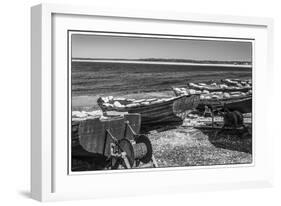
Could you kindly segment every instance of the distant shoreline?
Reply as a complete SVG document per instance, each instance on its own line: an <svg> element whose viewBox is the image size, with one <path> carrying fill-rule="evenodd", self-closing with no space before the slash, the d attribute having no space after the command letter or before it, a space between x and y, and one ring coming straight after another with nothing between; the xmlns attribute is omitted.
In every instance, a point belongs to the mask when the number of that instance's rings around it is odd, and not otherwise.
<svg viewBox="0 0 281 206"><path fill-rule="evenodd" d="M134 60L128 59L101 59L81 58L72 58L72 62L83 62L96 63L94 62L101 63L115 63L140 64L144 64L171 65L179 65L200 66L207 66L224 67L228 67L247 68L252 68L252 64L248 62L230 61L204 61L190 60L170 59L132 59Z"/></svg>

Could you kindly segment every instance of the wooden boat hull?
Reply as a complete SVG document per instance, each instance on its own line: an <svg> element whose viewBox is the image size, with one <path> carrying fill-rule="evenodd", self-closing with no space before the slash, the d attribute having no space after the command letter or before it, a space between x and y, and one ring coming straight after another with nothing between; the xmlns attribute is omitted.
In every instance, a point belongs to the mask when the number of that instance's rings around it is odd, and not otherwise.
<svg viewBox="0 0 281 206"><path fill-rule="evenodd" d="M198 104L198 108L200 111L204 111L205 106L207 106L216 110L224 109L222 108L225 107L229 109L231 111L238 111L242 113L251 113L252 111L252 97L250 96L251 97L236 98L231 99L211 100L207 100L201 99L199 105Z"/></svg>
<svg viewBox="0 0 281 206"><path fill-rule="evenodd" d="M126 111L129 113L139 113L141 116L141 133L145 133L149 131L167 126L177 126L182 124L185 117L185 114L194 109L198 106L200 99L200 95L193 95L189 96L180 96L164 102L147 105L141 105L133 107L122 109L123 112ZM100 104L101 109L106 112L107 111L111 111L115 109L105 107Z"/></svg>

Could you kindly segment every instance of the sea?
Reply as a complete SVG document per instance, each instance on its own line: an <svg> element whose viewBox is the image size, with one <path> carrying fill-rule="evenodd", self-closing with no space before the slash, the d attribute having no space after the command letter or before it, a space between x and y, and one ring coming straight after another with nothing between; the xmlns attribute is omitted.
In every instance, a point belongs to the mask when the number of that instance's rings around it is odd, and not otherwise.
<svg viewBox="0 0 281 206"><path fill-rule="evenodd" d="M71 64L71 86L72 96L90 96L114 94L124 94L152 92L156 92L169 90L173 87L186 87L187 83L192 82L207 82L218 81L225 78L236 79L252 79L252 66L245 67L237 65L204 65L184 64L150 63L132 62L128 63L104 62L85 62L73 61Z"/></svg>

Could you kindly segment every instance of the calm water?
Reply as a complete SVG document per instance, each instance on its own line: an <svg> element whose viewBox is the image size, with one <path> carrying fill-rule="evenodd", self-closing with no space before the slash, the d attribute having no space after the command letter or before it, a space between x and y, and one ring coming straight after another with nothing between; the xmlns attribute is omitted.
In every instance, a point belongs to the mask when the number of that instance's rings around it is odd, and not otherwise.
<svg viewBox="0 0 281 206"><path fill-rule="evenodd" d="M203 66L179 65L152 64L130 63L115 63L93 62L72 62L72 96L82 96L103 95L115 93L122 93L126 94L142 92L148 92L169 90L173 87L182 87L186 86L187 82L199 82L229 78L249 79L252 75L252 68L226 67Z"/></svg>

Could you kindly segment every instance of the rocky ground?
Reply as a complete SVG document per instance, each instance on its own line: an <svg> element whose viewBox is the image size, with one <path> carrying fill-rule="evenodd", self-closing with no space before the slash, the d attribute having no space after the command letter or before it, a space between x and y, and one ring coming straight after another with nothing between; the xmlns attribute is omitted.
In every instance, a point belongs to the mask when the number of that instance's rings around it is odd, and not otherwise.
<svg viewBox="0 0 281 206"><path fill-rule="evenodd" d="M218 130L209 130L197 128L211 122L211 118L207 118L196 116L190 118L187 118L182 126L165 131L153 131L148 135L152 143L155 157L159 167L195 166L217 165L232 164L243 164L252 162L252 138L250 134L244 137L236 132L225 132L219 135L217 133ZM251 115L249 114L244 116L244 121L250 128L251 122ZM222 122L222 118L216 116L215 121L220 123Z"/></svg>
<svg viewBox="0 0 281 206"><path fill-rule="evenodd" d="M251 129L252 119L251 114L246 114L244 117L244 124L248 127L247 132L243 130L239 132L235 130L226 131L218 134L219 129L213 129L209 127L212 120L211 117L204 117L196 115L189 115L185 120L182 126L162 128L161 130L154 130L149 133L148 136L151 141L153 149L153 153L159 167L174 167L197 166L219 165L240 164L247 164L252 163L252 140ZM220 128L223 123L222 117L216 116L214 120L216 128ZM94 165L87 164L86 170L83 166L79 171L90 170L96 170L99 168ZM79 113L79 115L88 115L88 113ZM97 113L91 113L92 116ZM80 165L74 162L73 164Z"/></svg>

